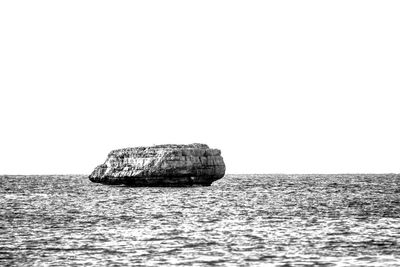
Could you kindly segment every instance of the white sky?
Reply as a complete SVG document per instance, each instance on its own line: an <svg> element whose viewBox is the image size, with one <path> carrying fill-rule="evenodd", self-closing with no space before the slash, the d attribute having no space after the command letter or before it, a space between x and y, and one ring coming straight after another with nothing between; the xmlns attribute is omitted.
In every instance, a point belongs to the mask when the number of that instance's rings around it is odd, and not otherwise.
<svg viewBox="0 0 400 267"><path fill-rule="evenodd" d="M216 1L82 1L13 1L0 1L0 174L15 174L90 173L94 167L103 162L110 150L125 147L169 143L184 143L201 142L222 150L228 173L332 173L355 172L400 172L400 1Z"/></svg>

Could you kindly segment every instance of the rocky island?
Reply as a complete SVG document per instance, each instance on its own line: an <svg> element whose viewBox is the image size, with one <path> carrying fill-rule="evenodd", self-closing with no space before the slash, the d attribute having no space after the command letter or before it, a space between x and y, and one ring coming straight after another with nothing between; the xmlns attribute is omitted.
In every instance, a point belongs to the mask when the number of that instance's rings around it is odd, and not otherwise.
<svg viewBox="0 0 400 267"><path fill-rule="evenodd" d="M212 149L204 144L196 144L182 145L169 144L146 147L137 147L114 150L109 153L105 163L96 167L89 177L92 182L115 185L140 186L185 186L198 185L209 186L215 181L223 177L225 173L225 165L219 149Z"/></svg>

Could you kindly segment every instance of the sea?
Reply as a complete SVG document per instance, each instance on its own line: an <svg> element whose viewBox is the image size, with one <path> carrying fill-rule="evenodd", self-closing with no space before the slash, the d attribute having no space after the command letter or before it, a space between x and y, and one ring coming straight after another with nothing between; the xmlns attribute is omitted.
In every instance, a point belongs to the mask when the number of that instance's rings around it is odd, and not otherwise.
<svg viewBox="0 0 400 267"><path fill-rule="evenodd" d="M324 175L244 174L240 175L228 175L207 187L141 187L109 186L90 182L86 175L0 176L0 266L400 266L400 174L340 174Z"/></svg>

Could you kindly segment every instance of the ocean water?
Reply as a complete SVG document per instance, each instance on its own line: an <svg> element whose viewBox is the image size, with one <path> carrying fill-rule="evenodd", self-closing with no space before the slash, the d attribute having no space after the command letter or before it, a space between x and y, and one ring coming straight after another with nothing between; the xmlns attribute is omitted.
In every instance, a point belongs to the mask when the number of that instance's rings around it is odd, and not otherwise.
<svg viewBox="0 0 400 267"><path fill-rule="evenodd" d="M400 266L400 175L391 174L379 175L227 175L209 187L157 188L132 188L120 186L109 186L92 183L84 176L0 176L0 266L121 266L157 266L161 265L200 266Z"/></svg>

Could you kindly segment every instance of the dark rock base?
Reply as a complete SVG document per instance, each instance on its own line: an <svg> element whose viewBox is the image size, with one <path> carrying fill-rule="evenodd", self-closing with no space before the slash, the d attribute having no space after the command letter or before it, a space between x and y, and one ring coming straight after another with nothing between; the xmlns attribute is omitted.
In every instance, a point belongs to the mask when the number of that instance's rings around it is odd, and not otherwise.
<svg viewBox="0 0 400 267"><path fill-rule="evenodd" d="M201 186L210 186L214 181L219 179L214 179L210 180L210 178L204 177L146 177L140 178L136 177L133 180L132 177L119 177L117 180L113 177L104 177L101 181L102 182L92 179L93 182L97 182L110 185L120 185L122 184L126 186L137 187L178 187Z"/></svg>

